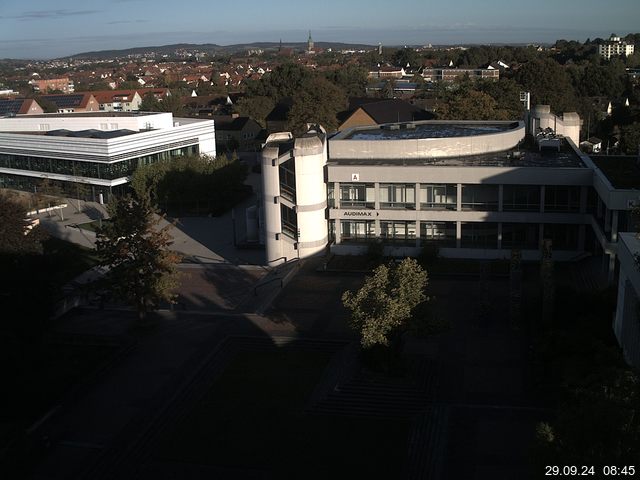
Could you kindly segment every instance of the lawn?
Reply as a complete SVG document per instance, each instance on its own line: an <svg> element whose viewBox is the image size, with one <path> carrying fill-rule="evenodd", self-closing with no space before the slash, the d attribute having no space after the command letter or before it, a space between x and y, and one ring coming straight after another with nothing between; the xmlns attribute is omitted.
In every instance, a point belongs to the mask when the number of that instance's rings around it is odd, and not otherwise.
<svg viewBox="0 0 640 480"><path fill-rule="evenodd" d="M236 357L204 397L183 421L164 437L156 454L157 459L263 471L267 471L275 478L338 478L348 474L363 477L397 478L403 467L407 449L408 422L395 419L310 415L304 412L308 399L331 356L328 352L305 351L284 347L273 351L243 352Z"/></svg>

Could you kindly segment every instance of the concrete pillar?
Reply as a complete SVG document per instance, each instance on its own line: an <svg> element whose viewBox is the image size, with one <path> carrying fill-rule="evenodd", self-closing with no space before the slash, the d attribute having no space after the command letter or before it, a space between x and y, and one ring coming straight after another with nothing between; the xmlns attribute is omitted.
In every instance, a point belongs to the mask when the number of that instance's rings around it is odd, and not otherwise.
<svg viewBox="0 0 640 480"><path fill-rule="evenodd" d="M334 182L334 204L336 209L342 208L340 206L340 182Z"/></svg>
<svg viewBox="0 0 640 480"><path fill-rule="evenodd" d="M374 185L374 191L375 203L374 207L376 211L380 209L380 190L379 185L381 185L377 182L375 182Z"/></svg>
<svg viewBox="0 0 640 480"><path fill-rule="evenodd" d="M461 246L462 229L460 221L456 221L456 248L460 248ZM460 197L458 197L458 202L460 201Z"/></svg>
<svg viewBox="0 0 640 480"><path fill-rule="evenodd" d="M543 242L544 238L544 224L539 224L539 237L538 248L541 249L542 247Z"/></svg>
<svg viewBox="0 0 640 480"><path fill-rule="evenodd" d="M341 222L339 219L335 219L334 222L335 243L338 244L342 243L341 242Z"/></svg>
<svg viewBox="0 0 640 480"><path fill-rule="evenodd" d="M545 197L545 185L541 185L540 190L540 213L544 213Z"/></svg>
<svg viewBox="0 0 640 480"><path fill-rule="evenodd" d="M498 193L498 211L501 212L503 211L503 203L504 189L504 185L500 183ZM501 226L499 226L499 231L501 231Z"/></svg>
<svg viewBox="0 0 640 480"><path fill-rule="evenodd" d="M615 269L616 255L612 253L612 254L609 255L609 260L607 276L607 281L608 285L609 285L613 284L614 280Z"/></svg>
<svg viewBox="0 0 640 480"><path fill-rule="evenodd" d="M498 224L497 247L499 250L502 249L502 222L499 222ZM499 202L500 208L502 203L501 198ZM502 190L502 188L500 188L500 193ZM503 185L499 186L502 187L502 186Z"/></svg>
<svg viewBox="0 0 640 480"><path fill-rule="evenodd" d="M420 183L415 183L415 209L416 211L420 211L421 207L420 202Z"/></svg>
<svg viewBox="0 0 640 480"><path fill-rule="evenodd" d="M462 211L462 205L461 207L462 201L462 184L458 182L457 187L457 197L456 210L458 211ZM460 238L458 235L458 239ZM459 226L459 221L458 224Z"/></svg>
<svg viewBox="0 0 640 480"><path fill-rule="evenodd" d="M611 242L617 242L618 238L618 230L619 212L618 210L615 210L611 211Z"/></svg>

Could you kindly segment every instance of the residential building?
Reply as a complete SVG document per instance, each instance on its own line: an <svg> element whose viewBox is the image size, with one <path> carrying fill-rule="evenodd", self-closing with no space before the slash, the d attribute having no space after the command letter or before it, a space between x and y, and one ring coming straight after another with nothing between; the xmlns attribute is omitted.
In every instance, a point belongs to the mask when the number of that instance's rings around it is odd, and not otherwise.
<svg viewBox="0 0 640 480"><path fill-rule="evenodd" d="M610 38L603 43L598 45L598 54L608 60L613 56L622 56L620 55L629 56L634 54L634 45L621 40L619 36L612 34Z"/></svg>
<svg viewBox="0 0 640 480"><path fill-rule="evenodd" d="M71 113L92 112L96 112L100 110L98 102L92 93L88 92L87 93L61 94L56 94L42 95L41 98L50 102L55 105L57 109L57 113Z"/></svg>
<svg viewBox="0 0 640 480"><path fill-rule="evenodd" d="M154 113L94 112L85 113L47 114L0 118L0 188L8 188L35 191L45 178L71 194L75 194L76 186L81 183L89 189L91 198L108 200L110 195L126 192L130 177L138 166L191 154L216 155L214 121L201 119L173 118L172 113Z"/></svg>
<svg viewBox="0 0 640 480"><path fill-rule="evenodd" d="M213 117L216 127L216 150L220 152L225 151L250 152L259 150L262 128L259 123L249 117L243 117L236 114L231 115L214 115Z"/></svg>
<svg viewBox="0 0 640 480"><path fill-rule="evenodd" d="M358 126L369 126L397 122L409 122L423 120L432 119L433 115L418 107L404 100L396 99L350 98L350 110L340 114L341 123L338 128L339 131Z"/></svg>
<svg viewBox="0 0 640 480"><path fill-rule="evenodd" d="M498 80L500 76L500 69L490 66L486 68L471 69L455 68L425 68L421 74L425 81L434 82L444 81L451 82L466 76L473 80L478 79Z"/></svg>
<svg viewBox="0 0 640 480"><path fill-rule="evenodd" d="M22 115L35 115L44 113L44 111L35 99L19 98L2 98L0 101L0 117Z"/></svg>
<svg viewBox="0 0 640 480"><path fill-rule="evenodd" d="M130 112L139 110L140 105L142 102L142 96L135 90L115 90L111 91L100 91L92 92L99 105L99 110L106 112Z"/></svg>
<svg viewBox="0 0 640 480"><path fill-rule="evenodd" d="M29 81L29 84L33 87L35 91L40 92L46 93L50 91L60 91L63 93L74 93L74 83L67 77L60 77L62 78L48 79L34 79Z"/></svg>

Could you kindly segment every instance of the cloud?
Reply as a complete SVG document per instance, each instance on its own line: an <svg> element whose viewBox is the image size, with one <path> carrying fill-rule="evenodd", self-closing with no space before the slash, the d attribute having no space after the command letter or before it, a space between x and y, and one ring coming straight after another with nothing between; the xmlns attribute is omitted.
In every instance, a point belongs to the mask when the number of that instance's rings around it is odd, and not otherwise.
<svg viewBox="0 0 640 480"><path fill-rule="evenodd" d="M60 9L58 10L48 10L28 11L17 15L0 17L0 18L20 20L21 21L29 21L45 19L51 19L64 18L70 16L88 15L98 13L100 10L74 10Z"/></svg>

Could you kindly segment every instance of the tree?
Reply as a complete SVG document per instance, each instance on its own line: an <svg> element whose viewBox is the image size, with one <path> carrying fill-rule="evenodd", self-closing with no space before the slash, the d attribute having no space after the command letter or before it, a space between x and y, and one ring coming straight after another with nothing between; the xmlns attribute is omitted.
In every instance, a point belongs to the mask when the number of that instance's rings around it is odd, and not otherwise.
<svg viewBox="0 0 640 480"><path fill-rule="evenodd" d="M264 128L266 127L266 118L276 105L273 98L265 96L257 96L253 97L241 97L235 105L235 109L243 116L247 116L253 119L257 122Z"/></svg>
<svg viewBox="0 0 640 480"><path fill-rule="evenodd" d="M372 276L366 278L363 286L356 292L346 291L342 297L343 305L351 311L350 325L361 334L361 345L365 348L370 348L376 346L389 346L394 342L398 342L412 316L412 312L416 306L427 300L424 290L428 283L427 273L418 263L415 259L405 258L398 266L381 265L374 270Z"/></svg>
<svg viewBox="0 0 640 480"><path fill-rule="evenodd" d="M532 105L544 104L550 105L552 110L559 113L575 111L577 107L576 97L570 76L566 69L551 58L545 58L543 59L535 59L523 65L516 73L516 81L524 87L524 89L531 92Z"/></svg>
<svg viewBox="0 0 640 480"><path fill-rule="evenodd" d="M336 114L346 108L347 100L344 91L323 77L314 77L303 84L302 88L293 96L293 105L288 115L287 128L297 134L306 133L306 123L318 123L325 127L327 131L334 131L338 125Z"/></svg>
<svg viewBox="0 0 640 480"><path fill-rule="evenodd" d="M24 254L41 253L42 249L41 241L45 238L38 227L28 230L29 223L27 219L27 210L25 206L17 200L12 198L6 193L0 191L0 254Z"/></svg>
<svg viewBox="0 0 640 480"><path fill-rule="evenodd" d="M140 320L144 319L148 311L156 307L162 301L173 302L175 298L174 290L178 285L178 273L176 267L181 257L168 249L172 243L168 231L171 226L159 228L159 218L154 218L154 211L148 198L138 198L128 196L117 199L109 205L110 219L97 229L96 249L101 259L100 265L109 269L101 283L111 294L132 304L137 311Z"/></svg>

